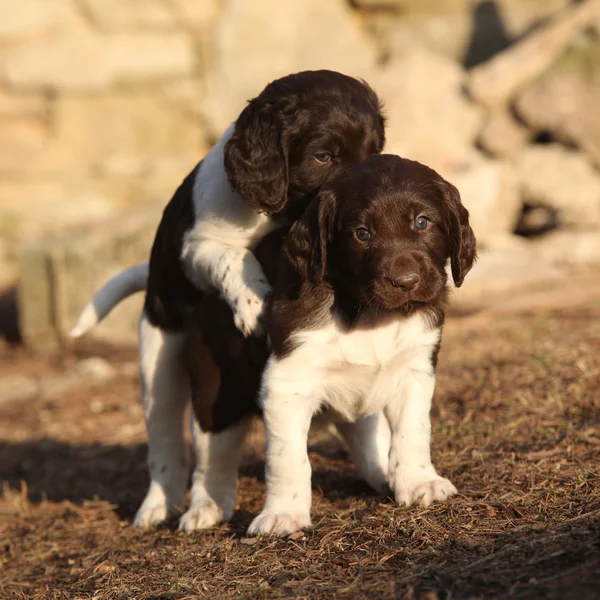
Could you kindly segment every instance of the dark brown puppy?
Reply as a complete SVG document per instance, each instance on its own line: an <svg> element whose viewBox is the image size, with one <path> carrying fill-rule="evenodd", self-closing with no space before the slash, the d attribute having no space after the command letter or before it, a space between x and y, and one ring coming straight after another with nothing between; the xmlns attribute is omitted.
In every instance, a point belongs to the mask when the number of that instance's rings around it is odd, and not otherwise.
<svg viewBox="0 0 600 600"><path fill-rule="evenodd" d="M286 456L281 440L297 438L298 427L307 426L303 418L324 407L356 423L338 423L361 473L375 489L389 483L399 503L428 502L442 499L457 492L450 482L437 475L429 458L428 392L435 369L447 295L446 262L450 259L454 283L460 287L475 258L477 245L458 191L435 172L420 164L389 155L369 158L359 166L349 169L324 187L283 241L281 235L266 237L257 249L257 256L274 287L267 316L273 351L260 402L268 407L267 432L275 426L277 452L269 454L267 507L251 527L251 533L285 534L309 524L310 484L306 494L305 459ZM269 356L265 344L256 339L244 339L235 328L229 308L215 296L205 298L199 309L185 355L191 378L195 413L202 430L225 431L248 415L260 413L258 400L262 370ZM410 390L400 388L399 395L407 394L422 422L405 423L378 389L365 382L386 372L391 390L395 379L406 380L422 370L425 383L417 381ZM389 434L379 417L383 408L392 425L392 456L396 457L388 472ZM409 439L415 431L415 457L406 456L407 450L393 436ZM295 475L305 483L297 486Z"/></svg>

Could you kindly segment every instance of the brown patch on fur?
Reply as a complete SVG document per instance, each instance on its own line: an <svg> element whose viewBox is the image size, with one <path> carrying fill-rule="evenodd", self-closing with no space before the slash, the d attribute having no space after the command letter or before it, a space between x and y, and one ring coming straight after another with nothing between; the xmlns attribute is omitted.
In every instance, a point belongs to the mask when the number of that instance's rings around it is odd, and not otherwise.
<svg viewBox="0 0 600 600"><path fill-rule="evenodd" d="M183 181L166 207L159 225L151 251L148 283L144 308L149 321L154 325L166 330L179 331L183 330L189 320L190 308L202 299L202 295L184 274L180 260L184 234L193 226L195 217L192 196L194 181L202 166L201 161Z"/></svg>

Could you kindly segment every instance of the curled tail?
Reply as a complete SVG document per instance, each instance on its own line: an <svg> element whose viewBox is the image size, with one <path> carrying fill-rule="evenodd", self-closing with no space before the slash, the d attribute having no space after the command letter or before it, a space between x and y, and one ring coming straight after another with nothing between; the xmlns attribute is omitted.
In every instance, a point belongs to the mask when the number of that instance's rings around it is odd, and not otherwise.
<svg viewBox="0 0 600 600"><path fill-rule="evenodd" d="M83 335L108 315L113 308L123 300L133 294L146 289L149 270L148 263L142 263L129 267L111 279L98 290L91 301L84 308L74 328L70 331L69 336L73 338L77 338Z"/></svg>

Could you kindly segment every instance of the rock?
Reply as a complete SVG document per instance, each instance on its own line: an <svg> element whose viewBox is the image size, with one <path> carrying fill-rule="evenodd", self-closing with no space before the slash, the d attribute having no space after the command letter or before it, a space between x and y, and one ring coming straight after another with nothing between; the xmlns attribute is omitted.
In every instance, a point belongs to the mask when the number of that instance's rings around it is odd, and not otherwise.
<svg viewBox="0 0 600 600"><path fill-rule="evenodd" d="M0 182L0 196L4 194L4 190L14 188L14 193L8 197L9 202L4 207L0 202L0 235L4 235L13 240L27 239L43 234L58 233L71 227L104 219L118 212L114 197L100 189L90 180L79 189L68 184L38 182L36 183L15 184L10 182ZM17 198L22 198L22 202L16 202ZM34 195L37 190L40 195Z"/></svg>
<svg viewBox="0 0 600 600"><path fill-rule="evenodd" d="M600 103L600 78L561 70L553 70L523 92L516 101L515 108L519 116L534 130L540 132L550 132L555 139L571 145L576 145L587 153L594 161L596 166L600 169L600 121L598 117L598 107Z"/></svg>
<svg viewBox="0 0 600 600"><path fill-rule="evenodd" d="M161 30L174 28L177 23L177 16L168 3L161 0L138 0L132 3L119 0L81 0L94 23L100 28L105 31L140 29L157 29Z"/></svg>
<svg viewBox="0 0 600 600"><path fill-rule="evenodd" d="M161 90L166 100L175 105L179 110L183 110L189 113L196 119L203 115L201 107L203 91L203 86L199 78L191 76L168 81L162 85Z"/></svg>
<svg viewBox="0 0 600 600"><path fill-rule="evenodd" d="M0 312L4 307L2 304L2 298L9 287L13 286L17 279L18 272L16 266L14 258L10 254L8 241L3 238L0 229Z"/></svg>
<svg viewBox="0 0 600 600"><path fill-rule="evenodd" d="M478 142L479 146L486 151L494 156L503 157L514 157L526 146L532 134L528 129L519 123L506 111L502 110L492 112L479 137Z"/></svg>
<svg viewBox="0 0 600 600"><path fill-rule="evenodd" d="M19 89L44 88L86 92L101 89L108 86L112 80L112 66L102 37L89 32L69 31L61 35L14 47L5 50L5 80L9 86Z"/></svg>
<svg viewBox="0 0 600 600"><path fill-rule="evenodd" d="M534 255L543 261L551 262L557 265L571 266L591 266L596 267L600 266L600 230L579 231L565 230L552 232L542 236L530 242L531 250Z"/></svg>
<svg viewBox="0 0 600 600"><path fill-rule="evenodd" d="M386 151L420 161L437 170L455 170L468 160L472 153L472 145L480 129L483 113L462 95L462 86L464 82L464 72L460 65L450 59L425 51L416 51L407 57L398 58L370 77L369 81L383 100L385 112L388 118L386 126Z"/></svg>
<svg viewBox="0 0 600 600"><path fill-rule="evenodd" d="M511 295L518 291L538 288L544 283L553 282L563 276L563 271L552 263L541 261L527 246L510 251L504 250L490 250L480 252L476 264L467 276L462 287L453 291L451 304L454 312L468 312L481 309L487 306L501 303Z"/></svg>
<svg viewBox="0 0 600 600"><path fill-rule="evenodd" d="M470 70L467 87L471 97L489 109L505 105L518 91L541 75L565 49L573 38L582 30L589 27L600 14L600 2L596 0L587 0L567 7L548 22L502 52Z"/></svg>
<svg viewBox="0 0 600 600"><path fill-rule="evenodd" d="M475 233L479 247L483 248L492 244L496 238L513 232L520 216L522 207L513 171L507 164L475 155L460 170L450 171L443 171L442 175L457 187L461 195L462 201L469 211L471 225Z"/></svg>
<svg viewBox="0 0 600 600"><path fill-rule="evenodd" d="M470 41L472 37L472 18L469 10L464 7L457 7L456 9L446 8L435 11L423 11L416 8L411 11L374 11L366 13L366 18L383 53L387 56L395 57L409 55L417 49L423 49L455 60L461 61L468 51Z"/></svg>
<svg viewBox="0 0 600 600"><path fill-rule="evenodd" d="M414 51L415 47L427 49L460 61L469 66L479 63L505 48L511 43L569 4L570 0L497 0L490 1L448 0L353 0L352 4L357 7L371 28L386 55L395 56Z"/></svg>
<svg viewBox="0 0 600 600"><path fill-rule="evenodd" d="M13 93L0 90L0 117L5 118L24 117L35 117L42 118L46 116L49 109L49 104L44 94L40 93Z"/></svg>
<svg viewBox="0 0 600 600"><path fill-rule="evenodd" d="M51 140L46 128L41 120L15 117L4 122L0 128L0 172L11 173L27 171L31 163L39 160L47 149Z"/></svg>
<svg viewBox="0 0 600 600"><path fill-rule="evenodd" d="M182 165L178 184L205 152L204 133L198 121L189 117L175 106L169 106L144 91L123 91L107 94L97 94L93 96L65 96L58 99L55 108L55 121L57 133L53 146L75 150L80 163L88 164L88 169L101 176L107 175L105 164L124 162L141 165L142 173L147 173L150 168L143 166L154 160L179 157ZM99 119L97 115L111 115L111 119Z"/></svg>
<svg viewBox="0 0 600 600"><path fill-rule="evenodd" d="M48 39L11 48L5 52L4 77L9 86L18 90L46 88L72 92L91 92L109 87L112 83L121 81L154 79L188 74L193 70L195 59L190 39L182 32L158 34L150 33L115 34L103 36L73 28Z"/></svg>
<svg viewBox="0 0 600 600"><path fill-rule="evenodd" d="M76 321L80 312L100 286L127 266L147 260L163 205L133 211L80 231L32 241L20 248L19 261L21 275L19 283L19 305L23 338L28 345L40 347L56 345L59 340L63 340ZM135 343L137 339L137 325L143 302L143 294L137 294L122 303L98 326L89 334L90 338L113 343Z"/></svg>
<svg viewBox="0 0 600 600"><path fill-rule="evenodd" d="M33 377L21 374L11 374L0 378L0 406L18 402L24 402L34 398L40 393L40 387L38 381Z"/></svg>
<svg viewBox="0 0 600 600"><path fill-rule="evenodd" d="M223 7L216 22L207 33L211 36L210 46L212 59L206 74L206 90L203 100L203 113L214 137L219 137L227 126L236 119L248 100L258 94L267 83L281 76L302 70L326 68L343 72L349 75L368 77L378 59L374 44L360 25L346 0L304 0L300 3L296 0L230 0Z"/></svg>
<svg viewBox="0 0 600 600"><path fill-rule="evenodd" d="M188 0L171 0L175 10L178 14L181 21L184 25L196 31L205 31L207 27L212 26L222 5L221 0L195 0L191 2Z"/></svg>
<svg viewBox="0 0 600 600"><path fill-rule="evenodd" d="M94 380L98 382L103 382L112 379L116 374L115 368L103 358L99 357L90 357L80 361L76 366L76 372L80 375Z"/></svg>
<svg viewBox="0 0 600 600"><path fill-rule="evenodd" d="M539 235L554 229L558 226L558 214L556 210L546 206L534 206L526 205L516 228L516 233L521 236L527 237Z"/></svg>
<svg viewBox="0 0 600 600"><path fill-rule="evenodd" d="M560 224L587 227L591 225L600 225L600 176L594 169L589 158L579 152L567 149L557 144L533 146L524 151L516 165L517 177L522 190L523 201L529 204L546 206L557 211Z"/></svg>
<svg viewBox="0 0 600 600"><path fill-rule="evenodd" d="M124 34L115 34L107 38L105 52L110 65L112 79L120 81L154 79L184 75L191 73L194 67L195 60L191 40L182 32L169 34L134 33Z"/></svg>
<svg viewBox="0 0 600 600"><path fill-rule="evenodd" d="M17 3L13 0L0 0L0 34L0 42L4 43L10 41L17 40L45 32L55 24L58 17L57 9L57 2L52 2L48 0L21 0Z"/></svg>

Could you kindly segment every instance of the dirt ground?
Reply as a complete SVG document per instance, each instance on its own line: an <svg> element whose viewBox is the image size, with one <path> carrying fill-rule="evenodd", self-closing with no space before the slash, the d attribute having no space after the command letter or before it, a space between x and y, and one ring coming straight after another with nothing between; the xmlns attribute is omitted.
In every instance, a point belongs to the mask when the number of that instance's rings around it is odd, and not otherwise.
<svg viewBox="0 0 600 600"><path fill-rule="evenodd" d="M264 490L260 426L250 445L242 473L238 506L232 522L205 532L183 534L171 523L148 533L135 530L130 522L146 490L145 433L139 400L134 350L87 348L40 355L7 346L0 352L0 382L24 376L31 390L24 398L0 399L0 474L4 482L0 505L0 598L96 598L101 599L216 598L400 598L430 600L456 598L541 598L586 600L600 597L600 302L595 298L567 308L450 320L444 335L433 415L434 461L440 472L456 483L460 496L428 508L398 508L390 499L377 496L358 480L348 456L336 441L320 433L310 443L310 455L313 467L313 530L282 540L245 538L245 529L260 508ZM115 369L104 374L81 367L89 354L104 357Z"/></svg>

